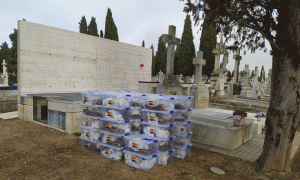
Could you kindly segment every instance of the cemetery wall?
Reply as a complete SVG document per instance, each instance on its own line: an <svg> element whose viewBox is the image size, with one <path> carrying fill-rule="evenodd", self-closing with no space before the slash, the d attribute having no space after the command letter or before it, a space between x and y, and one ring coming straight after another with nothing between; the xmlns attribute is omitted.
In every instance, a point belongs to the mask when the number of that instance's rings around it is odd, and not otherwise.
<svg viewBox="0 0 300 180"><path fill-rule="evenodd" d="M115 41L62 29L24 21L18 21L18 85L19 93L59 92L91 91L106 90L133 89L138 89L138 81L151 81L151 72L152 50L150 49ZM144 67L140 66L144 63Z"/></svg>

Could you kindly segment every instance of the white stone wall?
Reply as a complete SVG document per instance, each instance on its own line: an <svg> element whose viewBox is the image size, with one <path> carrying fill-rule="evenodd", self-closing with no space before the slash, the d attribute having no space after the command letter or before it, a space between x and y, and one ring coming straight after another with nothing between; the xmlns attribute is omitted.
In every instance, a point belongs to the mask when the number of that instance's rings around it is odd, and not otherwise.
<svg viewBox="0 0 300 180"><path fill-rule="evenodd" d="M104 90L138 89L138 81L151 81L151 72L152 50L150 49L115 41L71 31L24 21L18 21L18 85L19 93L56 92L91 91ZM143 63L144 67L139 66Z"/></svg>

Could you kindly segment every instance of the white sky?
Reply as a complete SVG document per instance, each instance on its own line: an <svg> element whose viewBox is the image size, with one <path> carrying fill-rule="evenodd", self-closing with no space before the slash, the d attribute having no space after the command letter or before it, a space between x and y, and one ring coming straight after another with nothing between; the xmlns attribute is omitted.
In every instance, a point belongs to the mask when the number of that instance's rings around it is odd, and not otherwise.
<svg viewBox="0 0 300 180"><path fill-rule="evenodd" d="M79 23L84 14L87 20L87 25L89 24L92 16L96 18L96 22L98 27L98 31L105 29L105 20L108 7L111 8L114 21L118 29L119 41L135 45L141 46L143 39L145 42L145 46L149 48L153 44L155 52L157 51L158 38L162 34L167 34L169 25L176 25L176 37L181 38L183 30L184 22L186 15L183 11L185 2L177 0L101 0L11 0L0 0L0 41L1 45L5 40L11 48L11 42L8 35L13 32L13 28L17 29L17 20L27 19L27 21L69 30L79 32ZM248 64L251 71L257 66L261 69L262 64L267 74L272 65L272 58L269 54L262 51L258 51L252 55L248 50L246 56L241 53L242 59L240 66L240 70L244 69L246 63ZM192 23L193 29L195 49L198 51L199 47L201 31L198 31L200 27L195 27ZM227 69L234 70L234 63L233 54L230 54ZM270 50L269 42L267 44L268 50Z"/></svg>

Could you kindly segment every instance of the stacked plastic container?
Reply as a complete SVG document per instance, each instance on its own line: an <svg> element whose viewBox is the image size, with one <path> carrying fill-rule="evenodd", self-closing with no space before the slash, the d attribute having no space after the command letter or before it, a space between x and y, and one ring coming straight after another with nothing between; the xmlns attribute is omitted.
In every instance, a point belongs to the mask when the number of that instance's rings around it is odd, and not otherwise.
<svg viewBox="0 0 300 180"><path fill-rule="evenodd" d="M190 155L191 145L192 147L191 140L191 134L192 136L191 127L191 123L190 119L191 109L192 97L186 96L172 96L172 101L174 105L174 111L173 118L175 122L176 126L175 127L175 133L174 150L174 157L176 158L183 159Z"/></svg>
<svg viewBox="0 0 300 180"><path fill-rule="evenodd" d="M101 140L101 134L99 131L103 124L101 120L102 114L103 113L100 107L98 106L102 104L102 102L99 93L91 92L83 92L82 95L82 101L83 99L82 106L83 111L82 118L82 122L80 126L82 131L80 139L81 139L81 146L82 148L90 151L95 153L99 153L100 151L100 146L99 144Z"/></svg>
<svg viewBox="0 0 300 180"><path fill-rule="evenodd" d="M124 157L125 164L146 171L156 167L159 164L164 166L172 162L174 157L182 159L190 155L191 139L191 124L189 120L191 109L191 97L181 96L173 96L150 94L145 94L129 91L121 91L117 92L111 91L102 91L100 92L86 92L82 93L82 97L83 101L82 105L83 109L81 129L82 127L82 133L81 140L82 148L95 152L99 152L104 157L119 161Z"/></svg>

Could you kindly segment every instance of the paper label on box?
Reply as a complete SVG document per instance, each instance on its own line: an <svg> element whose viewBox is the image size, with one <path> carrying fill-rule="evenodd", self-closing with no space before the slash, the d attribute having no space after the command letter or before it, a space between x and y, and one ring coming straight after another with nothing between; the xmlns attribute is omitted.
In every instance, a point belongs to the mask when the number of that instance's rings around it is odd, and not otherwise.
<svg viewBox="0 0 300 180"><path fill-rule="evenodd" d="M107 116L112 116L112 113L111 112L107 112Z"/></svg>
<svg viewBox="0 0 300 180"><path fill-rule="evenodd" d="M150 121L154 121L155 119L155 117L151 116L150 117Z"/></svg>
<svg viewBox="0 0 300 180"><path fill-rule="evenodd" d="M85 146L88 147L90 147L90 143L86 142L85 141Z"/></svg>
<svg viewBox="0 0 300 180"><path fill-rule="evenodd" d="M133 156L131 158L132 163L133 162L137 162L137 158Z"/></svg>
<svg viewBox="0 0 300 180"><path fill-rule="evenodd" d="M90 135L87 131L85 134L86 137L89 137Z"/></svg>
<svg viewBox="0 0 300 180"><path fill-rule="evenodd" d="M107 140L108 141L109 141L110 143L111 139L108 135Z"/></svg>
<svg viewBox="0 0 300 180"><path fill-rule="evenodd" d="M90 125L89 121L86 121L85 124L86 126L90 126Z"/></svg>
<svg viewBox="0 0 300 180"><path fill-rule="evenodd" d="M134 148L138 148L138 143L132 142L132 147Z"/></svg>
<svg viewBox="0 0 300 180"><path fill-rule="evenodd" d="M89 107L85 107L86 110L89 110Z"/></svg>
<svg viewBox="0 0 300 180"><path fill-rule="evenodd" d="M110 153L109 149L105 149L105 154L110 154Z"/></svg>
<svg viewBox="0 0 300 180"><path fill-rule="evenodd" d="M150 100L148 102L149 105L154 105L154 101Z"/></svg>
<svg viewBox="0 0 300 180"><path fill-rule="evenodd" d="M108 99L108 104L113 104L114 102L115 101L109 100Z"/></svg>
<svg viewBox="0 0 300 180"><path fill-rule="evenodd" d="M107 123L106 122L106 127L109 128L111 128L111 124Z"/></svg>
<svg viewBox="0 0 300 180"><path fill-rule="evenodd" d="M89 99L85 97L84 100L84 102L87 102L88 100Z"/></svg>
<svg viewBox="0 0 300 180"><path fill-rule="evenodd" d="M155 130L154 129L150 129L150 133L155 133Z"/></svg>

